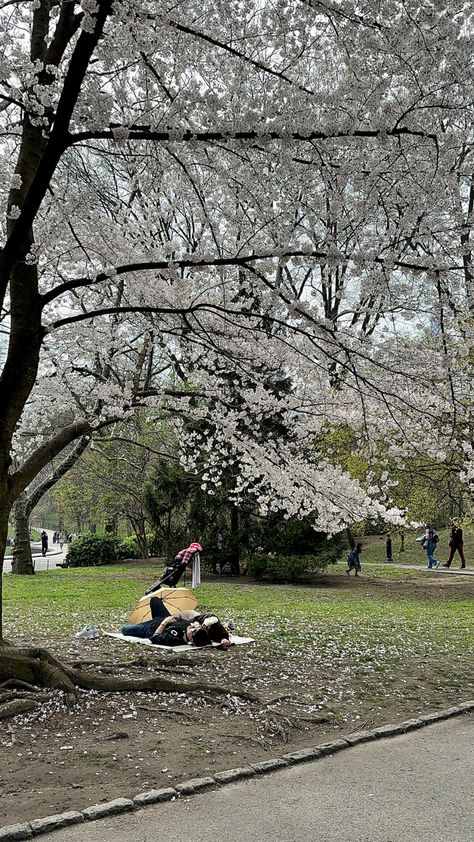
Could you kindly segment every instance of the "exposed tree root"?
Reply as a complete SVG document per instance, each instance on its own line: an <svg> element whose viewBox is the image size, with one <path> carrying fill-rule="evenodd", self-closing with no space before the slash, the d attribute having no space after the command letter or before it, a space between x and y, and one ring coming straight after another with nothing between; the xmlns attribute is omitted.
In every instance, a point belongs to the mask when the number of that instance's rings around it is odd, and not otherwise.
<svg viewBox="0 0 474 842"><path fill-rule="evenodd" d="M31 712L37 708L37 702L32 700L25 700L13 700L0 705L0 719L10 718L17 715Z"/></svg>
<svg viewBox="0 0 474 842"><path fill-rule="evenodd" d="M66 703L72 703L77 697L77 688L102 692L123 692L136 691L194 693L204 693L211 697L226 696L230 694L255 703L263 704L257 697L244 691L198 682L190 683L171 680L165 677L150 675L140 678L131 678L124 676L108 676L84 671L60 662L48 652L39 648L25 649L18 649L8 646L0 646L0 681L12 686L18 687L19 683L26 683L27 687L40 687L64 692Z"/></svg>

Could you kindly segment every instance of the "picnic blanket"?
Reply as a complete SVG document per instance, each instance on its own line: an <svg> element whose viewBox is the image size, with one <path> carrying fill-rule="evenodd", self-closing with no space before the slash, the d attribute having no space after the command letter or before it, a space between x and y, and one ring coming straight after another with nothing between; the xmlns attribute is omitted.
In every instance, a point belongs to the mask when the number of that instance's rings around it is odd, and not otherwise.
<svg viewBox="0 0 474 842"><path fill-rule="evenodd" d="M120 633L104 632L105 635L113 638L131 643L138 643L144 645L150 646L155 649L162 649L175 652L184 652L197 651L210 647L200 647L184 644L180 646L166 646L154 644L147 638L134 637L129 635L124 635ZM242 637L231 634L229 637L231 645L243 645L254 641L254 639L249 637ZM211 643L212 646L218 647L221 644L215 643Z"/></svg>

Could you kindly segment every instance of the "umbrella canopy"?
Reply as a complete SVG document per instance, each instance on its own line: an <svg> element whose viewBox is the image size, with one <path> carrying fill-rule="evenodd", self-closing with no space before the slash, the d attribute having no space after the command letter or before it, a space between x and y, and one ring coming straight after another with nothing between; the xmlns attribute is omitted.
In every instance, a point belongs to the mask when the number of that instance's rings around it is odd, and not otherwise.
<svg viewBox="0 0 474 842"><path fill-rule="evenodd" d="M133 610L129 617L129 623L138 623L143 622L152 618L150 606L150 600L155 597L162 599L164 604L171 615L176 615L188 610L194 610L197 605L197 600L192 591L186 588L161 588L160 590L142 597Z"/></svg>

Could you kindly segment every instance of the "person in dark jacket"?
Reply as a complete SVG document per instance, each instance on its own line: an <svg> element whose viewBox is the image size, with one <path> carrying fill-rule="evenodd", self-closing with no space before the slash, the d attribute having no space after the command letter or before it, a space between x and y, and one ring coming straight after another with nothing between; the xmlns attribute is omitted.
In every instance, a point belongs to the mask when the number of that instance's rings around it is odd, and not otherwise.
<svg viewBox="0 0 474 842"><path fill-rule="evenodd" d="M47 532L43 530L40 535L42 551L42 556L45 557L47 553L48 547L48 537Z"/></svg>
<svg viewBox="0 0 474 842"><path fill-rule="evenodd" d="M349 576L351 569L355 569L355 576L358 576L358 574L361 570L360 558L360 554L362 550L362 544L358 543L351 551L349 554L347 562L348 566L346 571Z"/></svg>
<svg viewBox="0 0 474 842"><path fill-rule="evenodd" d="M152 619L141 623L124 625L121 630L122 635L147 638L155 645L174 646L192 644L199 647L209 645L211 641L206 627L194 619L189 619L179 616L171 616L160 598L155 597L150 600L150 606L152 614Z"/></svg>
<svg viewBox="0 0 474 842"><path fill-rule="evenodd" d="M461 559L461 569L465 569L466 565L463 548L463 532L461 527L454 521L452 521L452 525L449 542L450 552L448 561L441 566L448 568L450 567L457 550Z"/></svg>

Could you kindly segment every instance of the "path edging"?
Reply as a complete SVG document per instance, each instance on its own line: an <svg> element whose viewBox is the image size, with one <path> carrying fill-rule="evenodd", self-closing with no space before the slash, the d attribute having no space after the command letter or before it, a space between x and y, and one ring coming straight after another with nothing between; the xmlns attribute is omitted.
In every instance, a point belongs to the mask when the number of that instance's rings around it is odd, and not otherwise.
<svg viewBox="0 0 474 842"><path fill-rule="evenodd" d="M347 737L292 752L267 760L217 773L213 776L191 779L171 787L139 793L133 799L125 798L118 798L111 801L90 806L82 811L70 811L0 828L0 842L20 842L62 828L81 823L136 810L148 805L168 801L172 801L184 796L189 796L214 787L224 786L229 783L272 772L297 763L309 762L365 742L401 735L443 720L469 712L474 710L474 700L465 702L437 713L428 714L392 725L381 726L374 729L350 733Z"/></svg>

